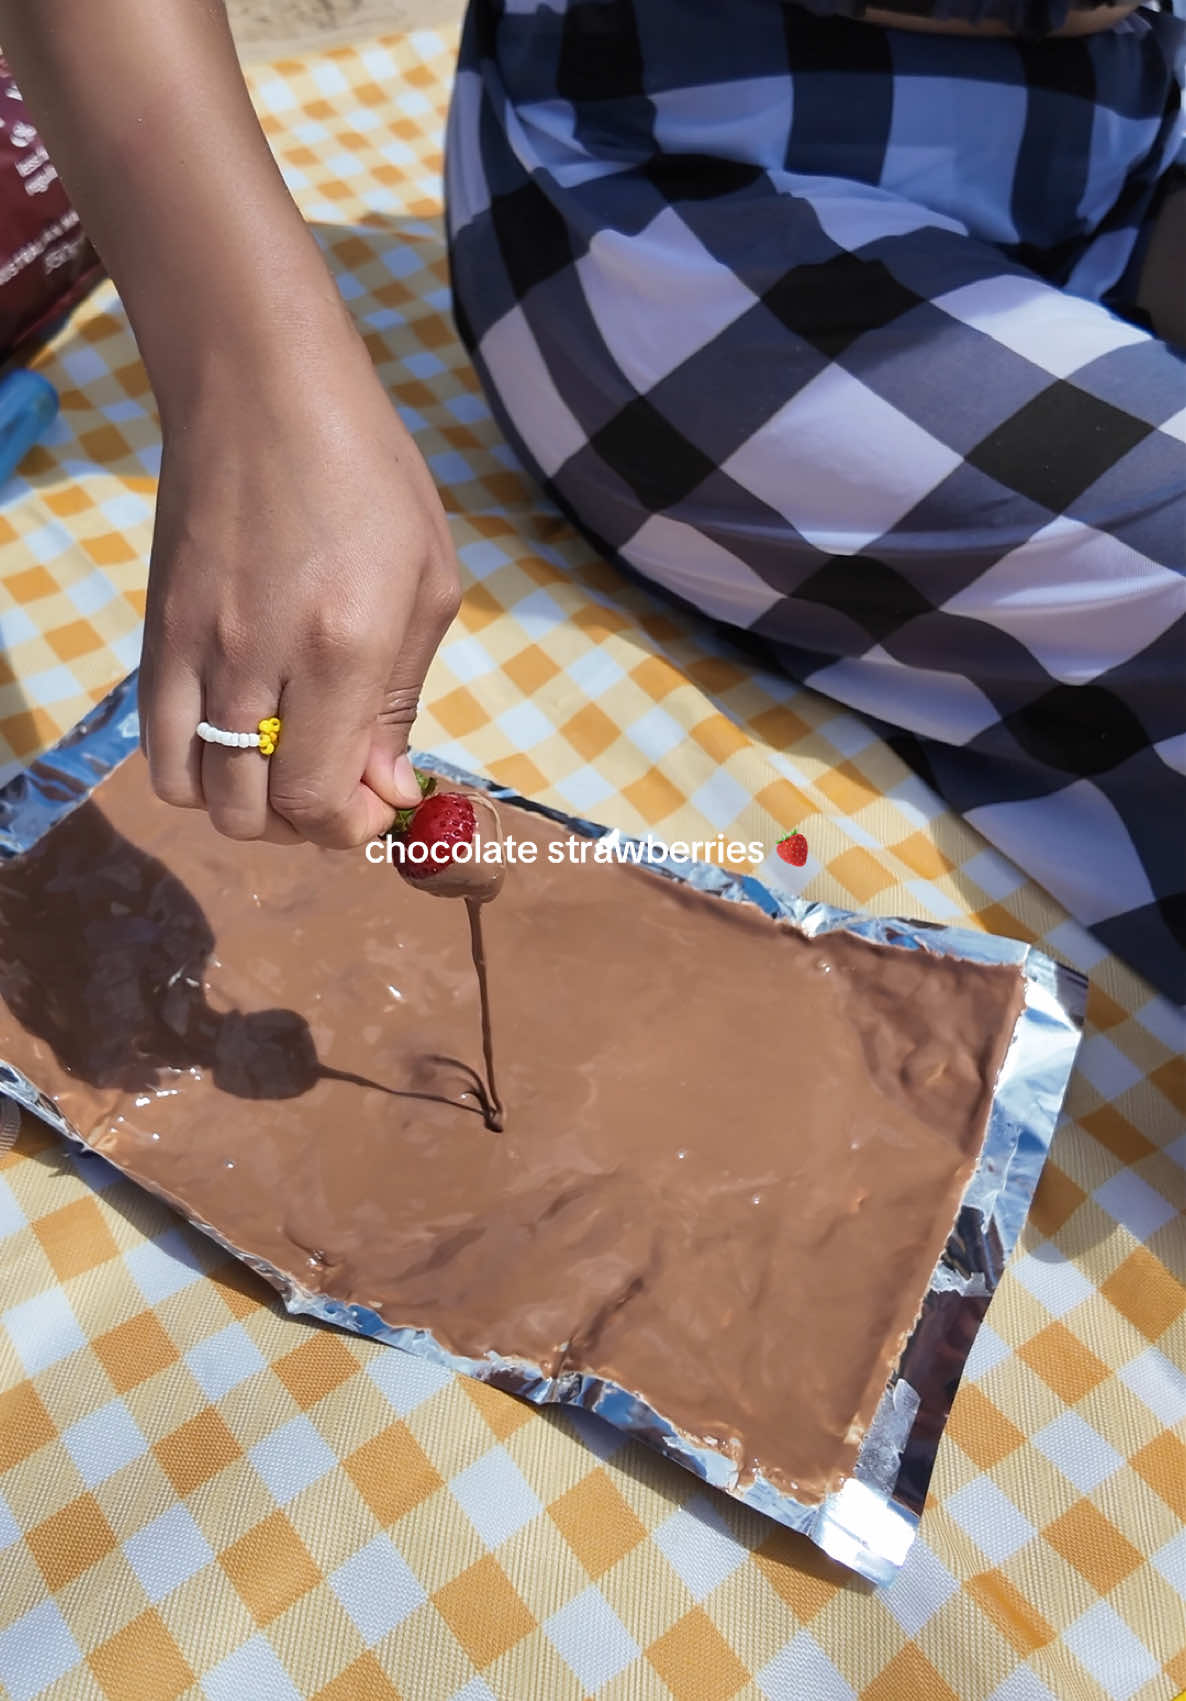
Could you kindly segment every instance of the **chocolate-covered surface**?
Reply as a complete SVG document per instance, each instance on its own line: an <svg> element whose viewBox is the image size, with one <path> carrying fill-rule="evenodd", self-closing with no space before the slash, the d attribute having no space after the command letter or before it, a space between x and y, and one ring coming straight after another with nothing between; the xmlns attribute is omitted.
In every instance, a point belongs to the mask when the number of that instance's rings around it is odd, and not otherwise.
<svg viewBox="0 0 1186 1701"><path fill-rule="evenodd" d="M631 867L546 859L566 833L528 812L502 806L503 830L541 846L537 865L508 867L502 895L483 912L505 1131L485 1128L480 1088L481 1031L465 904L430 902L389 868L350 854L233 843L217 838L202 815L171 810L150 797L143 761L135 756L25 857L0 872L0 1053L48 1091L96 1149L308 1288L375 1309L389 1324L424 1326L454 1353L526 1357L550 1373L585 1369L638 1392L668 1419L804 1500L819 1498L846 1473L918 1307L980 1147L992 1089L1022 998L1020 972L868 943L841 932L808 941L787 925Z"/></svg>

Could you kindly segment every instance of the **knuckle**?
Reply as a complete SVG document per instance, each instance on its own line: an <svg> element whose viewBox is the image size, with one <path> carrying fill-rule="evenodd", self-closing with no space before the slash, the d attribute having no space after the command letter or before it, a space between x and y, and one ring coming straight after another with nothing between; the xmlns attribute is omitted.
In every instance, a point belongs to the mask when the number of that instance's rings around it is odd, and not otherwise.
<svg viewBox="0 0 1186 1701"><path fill-rule="evenodd" d="M443 630L449 626L458 614L462 601L460 578L455 568L445 568L434 575L427 594L428 613L433 625Z"/></svg>
<svg viewBox="0 0 1186 1701"><path fill-rule="evenodd" d="M220 806L209 810L211 823L219 834L228 839L241 842L255 840L262 835L264 828L263 816L257 811L248 811L225 806Z"/></svg>
<svg viewBox="0 0 1186 1701"><path fill-rule="evenodd" d="M420 704L420 692L417 686L395 686L387 691L379 718L381 724L410 726L416 718Z"/></svg>
<svg viewBox="0 0 1186 1701"><path fill-rule="evenodd" d="M214 615L211 628L211 647L222 664L237 664L247 657L252 641L252 627L236 611L223 608Z"/></svg>
<svg viewBox="0 0 1186 1701"><path fill-rule="evenodd" d="M153 793L161 801L170 806L183 809L196 809L202 807L202 800L191 783L183 777L152 773L150 769L150 782Z"/></svg>
<svg viewBox="0 0 1186 1701"><path fill-rule="evenodd" d="M271 788L269 800L274 811L307 837L319 842L322 834L332 829L340 814L340 810L322 796L304 787L275 785Z"/></svg>
<svg viewBox="0 0 1186 1701"><path fill-rule="evenodd" d="M351 849L363 842L350 812L334 800L313 794L306 790L283 789L271 792L270 801L273 810L305 839L324 848L335 849Z"/></svg>
<svg viewBox="0 0 1186 1701"><path fill-rule="evenodd" d="M324 664L339 665L356 662L364 658L374 646L374 634L361 626L349 609L330 605L318 609L310 618L305 635L305 647L313 659Z"/></svg>

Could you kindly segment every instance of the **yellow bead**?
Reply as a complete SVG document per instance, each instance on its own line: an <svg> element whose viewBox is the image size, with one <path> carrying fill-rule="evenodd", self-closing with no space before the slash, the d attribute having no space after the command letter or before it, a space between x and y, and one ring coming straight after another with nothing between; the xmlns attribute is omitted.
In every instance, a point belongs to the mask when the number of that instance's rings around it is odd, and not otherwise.
<svg viewBox="0 0 1186 1701"><path fill-rule="evenodd" d="M272 755L276 747L274 739L267 733L261 733L260 738L259 748L261 755L266 757Z"/></svg>
<svg viewBox="0 0 1186 1701"><path fill-rule="evenodd" d="M279 734L281 727L281 721L279 717L266 717L258 723L258 731L262 734L270 734L274 737Z"/></svg>

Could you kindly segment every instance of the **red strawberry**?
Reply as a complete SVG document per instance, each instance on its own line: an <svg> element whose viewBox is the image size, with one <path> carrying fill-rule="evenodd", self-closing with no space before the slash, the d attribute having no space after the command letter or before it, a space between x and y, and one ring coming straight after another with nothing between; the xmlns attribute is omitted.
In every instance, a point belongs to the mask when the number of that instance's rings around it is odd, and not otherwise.
<svg viewBox="0 0 1186 1701"><path fill-rule="evenodd" d="M808 855L808 847L806 839L801 832L793 832L780 839L776 847L777 853L780 858L795 867L801 867L805 865Z"/></svg>
<svg viewBox="0 0 1186 1701"><path fill-rule="evenodd" d="M453 860L457 845L471 845L476 833L475 811L469 798L457 793L437 793L425 799L414 811L411 821L402 836L404 854L400 867L410 880L426 879ZM419 860L421 853L411 848L419 843L425 847L423 860Z"/></svg>
<svg viewBox="0 0 1186 1701"><path fill-rule="evenodd" d="M393 860L403 876L434 895L456 896L485 901L495 896L501 884L503 871L502 859L491 861L481 855L485 846L502 843L498 817L491 801L479 793L468 794L431 791L415 809L400 814L393 842Z"/></svg>

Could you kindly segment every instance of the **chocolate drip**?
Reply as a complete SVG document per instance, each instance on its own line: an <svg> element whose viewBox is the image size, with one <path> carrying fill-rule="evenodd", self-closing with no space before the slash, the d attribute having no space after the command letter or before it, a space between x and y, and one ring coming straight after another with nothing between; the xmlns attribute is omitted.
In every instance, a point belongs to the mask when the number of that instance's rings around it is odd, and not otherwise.
<svg viewBox="0 0 1186 1701"><path fill-rule="evenodd" d="M478 982L481 1016L483 1054L486 1077L486 1103L484 1107L486 1126L493 1131L502 1132L504 1125L504 1108L499 1097L495 1081L493 1047L487 969L484 951L481 916L482 902L471 897L465 900L469 923L472 959Z"/></svg>

